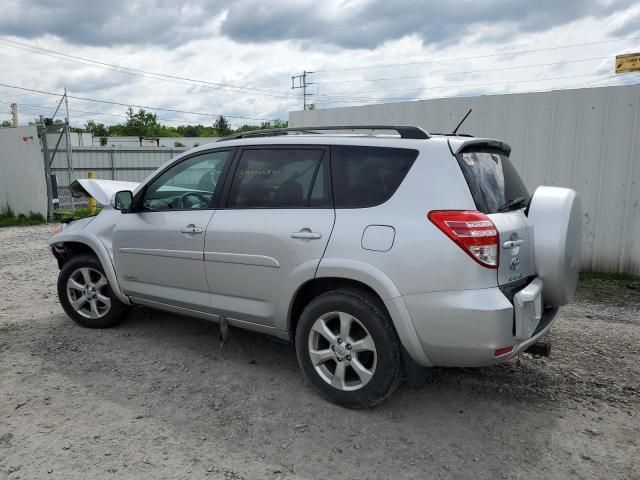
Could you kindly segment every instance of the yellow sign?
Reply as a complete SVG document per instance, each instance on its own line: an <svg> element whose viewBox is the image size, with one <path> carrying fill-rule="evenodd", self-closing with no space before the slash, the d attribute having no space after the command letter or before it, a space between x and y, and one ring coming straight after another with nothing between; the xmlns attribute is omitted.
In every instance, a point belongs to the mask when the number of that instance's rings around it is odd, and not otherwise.
<svg viewBox="0 0 640 480"><path fill-rule="evenodd" d="M640 71L640 53L634 53L630 54L616 55L615 73L624 73L631 72Z"/></svg>

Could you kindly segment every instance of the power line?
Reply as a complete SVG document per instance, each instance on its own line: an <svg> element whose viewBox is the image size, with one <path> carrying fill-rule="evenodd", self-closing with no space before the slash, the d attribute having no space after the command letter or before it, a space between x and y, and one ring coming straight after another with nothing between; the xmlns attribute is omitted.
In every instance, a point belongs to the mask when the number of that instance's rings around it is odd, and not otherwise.
<svg viewBox="0 0 640 480"><path fill-rule="evenodd" d="M523 54L557 50L582 46L586 46L626 41L640 40L640 37L631 37L627 38L619 38L593 42L589 42L534 49L515 51L465 57L431 59L426 61L402 63L378 65L361 66L321 70L315 69L315 73L327 73L332 72L382 68L386 68L437 63L444 63L448 62L470 60Z"/></svg>
<svg viewBox="0 0 640 480"><path fill-rule="evenodd" d="M575 63L608 59L613 58L609 56L602 56L582 59L558 61L554 62L535 64L516 66L502 67L486 69L463 71L439 73L434 71L430 75L408 76L371 79L354 79L338 81L330 81L318 82L323 85L334 84L355 83L370 82L389 81L411 79L428 78L438 76L448 76L478 73L492 72L541 67L561 65Z"/></svg>
<svg viewBox="0 0 640 480"><path fill-rule="evenodd" d="M593 79L586 82L582 82L562 87L556 87L546 89L511 91L507 94L533 93L537 93L568 90L583 88L592 88L612 86L617 86L636 85L640 83L619 83L607 84L609 83L600 84L603 82L607 82L618 75L611 75L600 79ZM463 93L461 94L438 97L426 97L409 99L415 101L437 99L444 99L472 97L487 95L501 95L505 93L491 93L467 94ZM329 104L349 104L358 103L358 100L346 100L330 101ZM373 105L376 103L369 103L371 104L360 105L360 106ZM391 99L393 100L408 101L404 99ZM385 101L385 103L395 103L393 102ZM378 99L373 99L371 100L378 101Z"/></svg>
<svg viewBox="0 0 640 480"><path fill-rule="evenodd" d="M424 87L419 90L429 90L449 88L462 88L484 86L489 86L519 83L525 83L560 80L575 78L582 78L603 75L601 74L585 74L583 75L573 75L556 77L552 77L533 79L513 80L505 81L465 84L461 85L457 84L440 85ZM363 97L346 95L342 95L338 93L328 94L330 95L322 94L318 95L323 98L347 99L366 100L383 100L387 99L392 100L418 100L421 98L415 97Z"/></svg>
<svg viewBox="0 0 640 480"><path fill-rule="evenodd" d="M268 121L272 121L276 119L272 119L240 116L226 114L197 112L161 107L157 107L118 102L114 101L103 100L77 96L72 95L68 95L68 98L73 98L78 100L130 107L178 113L191 114L209 117L217 117L221 115L225 117L247 120ZM33 89L0 83L0 86L41 94L61 97L62 95L58 93L43 91L44 90Z"/></svg>
<svg viewBox="0 0 640 480"><path fill-rule="evenodd" d="M55 108L55 105L41 104L33 104L4 100L0 100L0 103L8 104L17 103L20 108L24 108L25 107L30 110L34 110L44 112L49 112ZM93 115L100 115L124 118L128 118L126 114L121 114L102 112L97 112L78 109L69 109L70 112L79 113L83 113ZM192 124L195 120L179 119L157 117L157 120L162 122L173 123ZM242 125L235 123L230 123L230 126L237 127Z"/></svg>
<svg viewBox="0 0 640 480"><path fill-rule="evenodd" d="M287 92L283 92L229 84L202 80L148 71L89 59L15 41L0 37L0 42L6 45L33 53L48 56L59 59L129 75L137 76L175 83L214 89L218 90L222 89L245 93L246 94L294 99L298 97Z"/></svg>
<svg viewBox="0 0 640 480"><path fill-rule="evenodd" d="M583 75L548 78L540 79L524 80L478 84L454 85L448 85L429 87L425 87L423 90L447 88L457 88L506 84L535 82L544 81L549 81L572 78L581 78L601 75L603 74L590 74ZM374 101L378 102L393 101L416 101L428 99L433 97L364 97L332 96L334 97L327 97L339 100L333 103L340 103L340 99L344 101L343 103L351 103L361 101ZM593 79L588 81L561 87L555 87L548 90L559 90L571 88L584 84L603 81L612 77L608 76L600 79ZM520 92L508 92L511 93L525 93L525 91ZM452 98L450 97L437 97L440 98Z"/></svg>

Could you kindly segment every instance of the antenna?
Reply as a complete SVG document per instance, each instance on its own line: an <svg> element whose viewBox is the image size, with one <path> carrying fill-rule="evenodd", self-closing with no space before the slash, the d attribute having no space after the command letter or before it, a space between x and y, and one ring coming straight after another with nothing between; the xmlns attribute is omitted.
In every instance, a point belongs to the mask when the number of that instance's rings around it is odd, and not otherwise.
<svg viewBox="0 0 640 480"><path fill-rule="evenodd" d="M455 128L452 133L453 134L455 135L456 134L458 130L465 121L472 111L472 109L469 109L469 110L459 123Z"/></svg>

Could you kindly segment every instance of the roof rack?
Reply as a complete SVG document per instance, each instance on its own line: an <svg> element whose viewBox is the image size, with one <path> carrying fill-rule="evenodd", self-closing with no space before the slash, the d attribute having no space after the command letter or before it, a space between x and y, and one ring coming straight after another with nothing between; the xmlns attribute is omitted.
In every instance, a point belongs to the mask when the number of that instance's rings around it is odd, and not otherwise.
<svg viewBox="0 0 640 480"><path fill-rule="evenodd" d="M358 125L354 126L330 126L308 127L296 127L256 130L243 132L220 138L217 142L222 141L256 137L282 135L292 132L298 132L316 134L322 131L351 130L390 130L395 131L404 139L429 139L430 135L419 127L412 126L384 125Z"/></svg>

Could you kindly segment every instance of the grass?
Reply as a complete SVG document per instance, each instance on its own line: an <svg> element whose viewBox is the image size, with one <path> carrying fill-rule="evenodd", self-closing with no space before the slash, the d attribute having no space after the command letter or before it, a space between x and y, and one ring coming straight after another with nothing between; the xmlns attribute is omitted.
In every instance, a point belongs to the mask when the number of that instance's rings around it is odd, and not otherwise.
<svg viewBox="0 0 640 480"><path fill-rule="evenodd" d="M73 212L69 211L59 210L55 211L55 215L57 219L63 222L67 221L66 222L83 218L94 216L101 212L101 208L96 208L94 213L88 208L79 208Z"/></svg>
<svg viewBox="0 0 640 480"><path fill-rule="evenodd" d="M22 213L17 215L15 213L9 205L7 205L0 210L0 227L20 226L35 225L45 224L46 220L40 213L30 212L27 214Z"/></svg>
<svg viewBox="0 0 640 480"><path fill-rule="evenodd" d="M577 294L578 297L604 301L617 300L622 301L640 298L640 277L627 274L595 272L580 272Z"/></svg>

